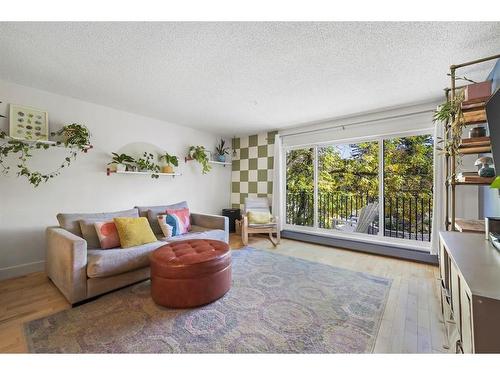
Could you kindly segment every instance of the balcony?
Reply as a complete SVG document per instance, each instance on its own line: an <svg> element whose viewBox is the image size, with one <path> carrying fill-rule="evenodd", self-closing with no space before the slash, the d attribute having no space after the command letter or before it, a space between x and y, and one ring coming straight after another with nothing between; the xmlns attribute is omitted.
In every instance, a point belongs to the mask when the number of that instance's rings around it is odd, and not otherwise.
<svg viewBox="0 0 500 375"><path fill-rule="evenodd" d="M378 235L380 230L379 215L379 210L383 208L383 236L411 240L428 242L431 238L432 216L432 195L415 191L386 192L387 196L383 198L383 207L378 207L379 201L378 196L371 196L367 193L343 192L320 192L318 193L317 212L318 210L317 227L334 231L363 233L373 235ZM286 223L299 226L314 227L314 192L303 190L298 192L287 192L286 203ZM368 213L361 210L369 205L373 209ZM361 230L357 227L361 221L367 221Z"/></svg>

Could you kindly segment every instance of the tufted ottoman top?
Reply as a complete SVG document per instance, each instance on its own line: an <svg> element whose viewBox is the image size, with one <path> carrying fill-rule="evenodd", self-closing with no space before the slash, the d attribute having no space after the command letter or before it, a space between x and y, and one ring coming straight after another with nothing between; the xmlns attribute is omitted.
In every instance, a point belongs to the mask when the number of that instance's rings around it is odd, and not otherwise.
<svg viewBox="0 0 500 375"><path fill-rule="evenodd" d="M231 262L231 256L228 244L215 240L193 239L193 240L177 241L164 245L153 252L150 257L151 274L158 277L169 278L185 278L200 277L206 274L212 274L227 267Z"/></svg>

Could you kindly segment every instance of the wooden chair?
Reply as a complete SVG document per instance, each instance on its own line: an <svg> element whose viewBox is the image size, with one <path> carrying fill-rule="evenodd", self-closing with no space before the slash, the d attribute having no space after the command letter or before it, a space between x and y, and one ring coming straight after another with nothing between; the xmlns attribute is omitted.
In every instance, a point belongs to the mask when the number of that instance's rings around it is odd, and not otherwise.
<svg viewBox="0 0 500 375"><path fill-rule="evenodd" d="M241 223L241 229L242 241L245 246L248 245L248 238L249 234L268 234L270 240L275 247L280 243L280 232L278 226L278 217L276 216L272 217L272 221L267 224L249 224L247 215L249 211L258 211L270 213L269 202L267 198L245 198L245 203ZM274 239L273 234L276 234L276 239Z"/></svg>

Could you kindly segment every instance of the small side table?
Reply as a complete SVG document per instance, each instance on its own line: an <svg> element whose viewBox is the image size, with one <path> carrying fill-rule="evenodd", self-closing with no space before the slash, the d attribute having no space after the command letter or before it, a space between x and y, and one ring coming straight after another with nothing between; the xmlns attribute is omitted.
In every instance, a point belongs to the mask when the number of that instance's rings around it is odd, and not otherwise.
<svg viewBox="0 0 500 375"><path fill-rule="evenodd" d="M227 209L223 209L222 212L222 216L228 217L229 219L229 229L230 233L234 233L236 229L235 222L236 220L240 220L241 216L241 212L240 209L236 208L229 208Z"/></svg>

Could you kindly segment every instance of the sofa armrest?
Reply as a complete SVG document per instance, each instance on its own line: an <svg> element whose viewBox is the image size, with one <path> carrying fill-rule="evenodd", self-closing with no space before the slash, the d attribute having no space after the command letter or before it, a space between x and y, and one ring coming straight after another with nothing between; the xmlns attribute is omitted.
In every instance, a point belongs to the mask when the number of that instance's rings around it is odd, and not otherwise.
<svg viewBox="0 0 500 375"><path fill-rule="evenodd" d="M226 235L225 236L225 242L229 244L229 220L227 217L218 215L201 214L195 213L191 213L191 224L207 228L224 230Z"/></svg>
<svg viewBox="0 0 500 375"><path fill-rule="evenodd" d="M87 293L87 243L83 238L79 237L68 231L59 227L49 227L46 231L47 244L46 261L46 271L48 276L60 290L66 298L72 304L86 299Z"/></svg>

